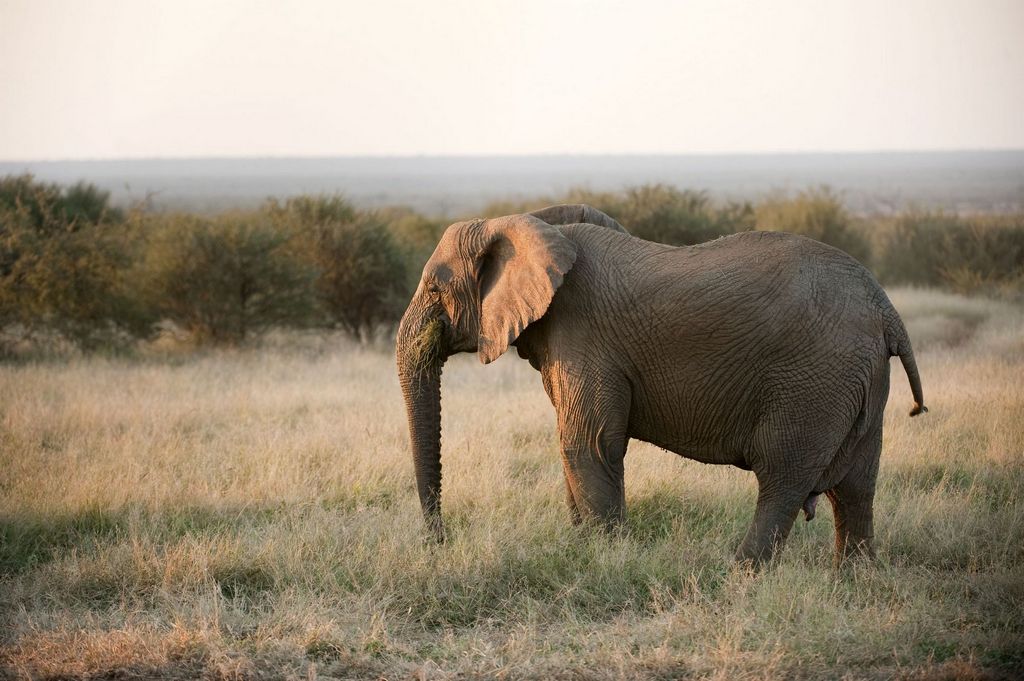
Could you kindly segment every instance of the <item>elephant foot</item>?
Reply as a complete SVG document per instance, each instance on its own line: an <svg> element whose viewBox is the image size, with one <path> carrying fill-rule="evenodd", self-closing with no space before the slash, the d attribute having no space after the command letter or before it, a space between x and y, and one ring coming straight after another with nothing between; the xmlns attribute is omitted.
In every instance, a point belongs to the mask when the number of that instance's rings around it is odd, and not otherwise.
<svg viewBox="0 0 1024 681"><path fill-rule="evenodd" d="M872 540L871 538L866 537L857 539L850 538L846 538L841 545L837 545L834 560L834 564L837 569L860 561L871 561L876 558Z"/></svg>

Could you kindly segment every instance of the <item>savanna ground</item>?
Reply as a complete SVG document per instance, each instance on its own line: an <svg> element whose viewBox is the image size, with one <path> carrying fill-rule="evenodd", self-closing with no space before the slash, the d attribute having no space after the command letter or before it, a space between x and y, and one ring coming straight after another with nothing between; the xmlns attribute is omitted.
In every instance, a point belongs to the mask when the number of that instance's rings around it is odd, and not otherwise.
<svg viewBox="0 0 1024 681"><path fill-rule="evenodd" d="M425 543L407 447L405 420L390 352L290 336L251 350L122 359L86 358L2 366L0 378L0 673L18 678L465 678L1017 678L1024 669L1024 310L1011 304L899 289L893 295L915 342L930 414L910 420L911 400L903 371L895 360L876 507L877 562L833 569L832 518L827 501L810 524L799 519L780 561L757 575L735 568L731 557L753 512L755 485L749 472L702 465L634 441L627 459L628 528L616 537L572 528L567 521L552 409L532 368L511 356L485 369L467 355L448 362L443 388L445 503L452 541L440 547Z"/></svg>

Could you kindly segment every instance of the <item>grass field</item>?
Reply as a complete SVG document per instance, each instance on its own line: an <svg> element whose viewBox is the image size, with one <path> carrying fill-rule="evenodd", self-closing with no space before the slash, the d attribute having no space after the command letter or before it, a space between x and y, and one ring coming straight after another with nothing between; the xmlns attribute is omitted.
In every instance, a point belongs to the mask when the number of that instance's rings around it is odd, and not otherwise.
<svg viewBox="0 0 1024 681"><path fill-rule="evenodd" d="M445 507L453 540L440 548L425 543L407 447L404 415L390 352L313 339L280 339L247 351L134 359L90 359L0 366L0 673L19 678L525 678L1018 678L1024 671L1024 310L1007 304L904 289L893 294L915 342L930 414L910 420L911 400L903 371L895 361L876 508L877 562L833 570L831 509L823 502L814 522L799 520L780 561L757 575L733 567L732 555L753 512L754 480L746 471L701 465L634 441L627 458L628 531L615 537L571 528L567 520L552 411L535 372L512 355L486 368L467 356L450 360L443 384Z"/></svg>

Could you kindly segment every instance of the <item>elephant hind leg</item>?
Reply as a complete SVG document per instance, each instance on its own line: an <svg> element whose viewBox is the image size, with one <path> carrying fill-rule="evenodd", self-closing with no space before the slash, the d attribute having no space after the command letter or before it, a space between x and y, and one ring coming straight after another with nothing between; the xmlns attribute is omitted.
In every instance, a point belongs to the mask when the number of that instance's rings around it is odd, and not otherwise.
<svg viewBox="0 0 1024 681"><path fill-rule="evenodd" d="M808 492L804 489L796 489L788 485L783 487L767 485L761 482L759 489L754 518L736 554L736 560L758 567L772 559L776 552L784 543Z"/></svg>
<svg viewBox="0 0 1024 681"><path fill-rule="evenodd" d="M752 469L758 481L758 496L753 520L736 554L736 560L750 563L756 567L771 560L784 543L800 511L813 515L814 508L811 501L821 489L818 485L830 457L838 444L833 442L826 419L811 419L802 416L807 413L803 405L796 405L790 411L771 414L761 422L752 442L753 455L751 459Z"/></svg>
<svg viewBox="0 0 1024 681"><path fill-rule="evenodd" d="M838 566L848 558L856 556L873 557L873 506L881 448L882 434L881 417L878 421L855 446L853 465L843 479L826 493L833 507L835 523L835 561Z"/></svg>

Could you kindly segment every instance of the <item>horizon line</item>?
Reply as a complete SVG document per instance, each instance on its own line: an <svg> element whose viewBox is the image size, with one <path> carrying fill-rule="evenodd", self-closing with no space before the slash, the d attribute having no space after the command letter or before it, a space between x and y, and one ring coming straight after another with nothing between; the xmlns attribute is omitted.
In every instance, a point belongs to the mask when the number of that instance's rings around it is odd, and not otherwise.
<svg viewBox="0 0 1024 681"><path fill-rule="evenodd" d="M456 159L577 158L684 157L754 157L777 156L861 156L906 154L910 155L988 153L1024 153L1024 147L962 147L958 148L846 150L689 152L569 152L449 154L439 153L381 154L311 154L215 155L79 157L75 158L0 159L1 165L60 163L80 163L178 161L216 161L323 160L346 159L374 160L447 159Z"/></svg>

